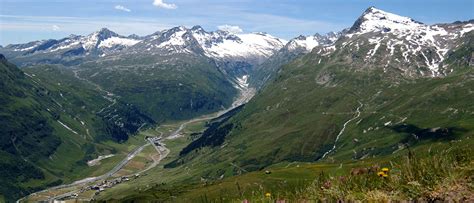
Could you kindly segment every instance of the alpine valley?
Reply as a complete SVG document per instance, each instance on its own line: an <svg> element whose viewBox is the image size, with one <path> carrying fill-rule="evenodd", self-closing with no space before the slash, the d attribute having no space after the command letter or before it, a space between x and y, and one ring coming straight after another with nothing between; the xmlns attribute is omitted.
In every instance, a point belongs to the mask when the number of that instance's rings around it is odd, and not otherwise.
<svg viewBox="0 0 474 203"><path fill-rule="evenodd" d="M189 28L181 26L156 32L146 36L123 36L105 28L86 36L72 35L62 39L39 40L23 44L11 44L0 48L0 202L74 201L149 202L250 202L363 201L443 201L466 202L474 201L474 20L429 25L370 6L349 28L336 32L297 37L288 41L263 33L233 33L221 30L210 32L199 26Z"/></svg>

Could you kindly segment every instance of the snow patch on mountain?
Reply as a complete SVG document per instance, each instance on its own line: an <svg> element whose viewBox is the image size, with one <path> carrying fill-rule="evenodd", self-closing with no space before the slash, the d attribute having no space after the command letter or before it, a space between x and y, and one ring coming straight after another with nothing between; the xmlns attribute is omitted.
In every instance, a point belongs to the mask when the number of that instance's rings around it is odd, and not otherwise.
<svg viewBox="0 0 474 203"><path fill-rule="evenodd" d="M129 47L127 46L132 46L140 42L140 40L124 38L120 37L112 37L102 41L98 46L100 48L102 47L111 48L118 45L124 46Z"/></svg>
<svg viewBox="0 0 474 203"><path fill-rule="evenodd" d="M187 31L183 29L177 32L173 33L169 39L170 40L165 41L158 45L158 47L163 48L163 47L172 46L181 46L185 45L186 41L183 38L183 36Z"/></svg>
<svg viewBox="0 0 474 203"><path fill-rule="evenodd" d="M235 36L238 38L225 38L222 42L212 43L209 47L203 46L207 56L219 58L239 57L243 57L258 56L266 58L271 56L277 50L281 49L283 46L283 41L266 34L254 33L249 34L239 34Z"/></svg>
<svg viewBox="0 0 474 203"><path fill-rule="evenodd" d="M324 35L317 34L310 36L303 36L301 35L291 40L285 45L285 49L288 51L292 52L297 51L303 51L303 53L307 53L314 49L317 46L329 46L333 44L337 41L344 31L342 32L331 32Z"/></svg>
<svg viewBox="0 0 474 203"><path fill-rule="evenodd" d="M318 52L318 54L321 54L321 56L326 56L331 54L335 52L337 49L335 45L325 45L327 46L323 46Z"/></svg>
<svg viewBox="0 0 474 203"><path fill-rule="evenodd" d="M93 51L98 51L97 53L101 56L105 55L105 53L109 53L123 49L125 47L129 47L137 44L140 40L132 38L123 37L105 28L86 36L71 35L65 38L57 40L45 40L16 45L8 45L13 48L13 51L20 52L27 52L24 54L48 53L52 53L60 51L62 52L72 50L71 53L75 53L76 50L82 49L86 52L81 51L77 51L78 55L86 53L86 55Z"/></svg>
<svg viewBox="0 0 474 203"><path fill-rule="evenodd" d="M237 82L237 85L241 88L248 88L249 84L248 81L249 75L244 75L241 77L236 78Z"/></svg>
<svg viewBox="0 0 474 203"><path fill-rule="evenodd" d="M244 75L240 77L237 77L235 80L235 88L239 90L240 94L238 98L232 103L232 107L236 107L246 103L255 95L257 89L249 87L249 75Z"/></svg>
<svg viewBox="0 0 474 203"><path fill-rule="evenodd" d="M474 24L470 23L472 24L468 24L464 26L463 27L461 31L460 29L459 35L462 36L466 33L470 32L474 30Z"/></svg>
<svg viewBox="0 0 474 203"><path fill-rule="evenodd" d="M42 41L38 41L34 42L32 45L25 47L21 46L21 48L15 48L14 51L16 51L20 52L27 51L31 50L35 48L42 43L44 42Z"/></svg>
<svg viewBox="0 0 474 203"><path fill-rule="evenodd" d="M87 37L82 39L81 42L82 47L87 50L90 50L97 45L98 41L98 37L95 35L91 35L93 36L87 36Z"/></svg>
<svg viewBox="0 0 474 203"><path fill-rule="evenodd" d="M469 23L463 26L457 25L427 25L409 18L390 13L373 7L371 7L364 12L349 30L345 37L351 39L358 36L366 36L369 43L373 48L366 53L366 60L374 57L380 47L386 47L390 54L390 56L394 56L395 52L399 50L405 62L409 64L414 63L428 68L431 72L431 76L438 76L443 74L440 69L440 65L446 57L447 52L452 49L450 41L461 37L466 33L474 30L473 24ZM423 61L419 64L415 56L421 56ZM348 44L356 42L345 42L343 46ZM359 46L364 44L360 42L355 45Z"/></svg>
<svg viewBox="0 0 474 203"><path fill-rule="evenodd" d="M62 43L55 47L56 48L52 47L49 51L50 52L54 52L59 50L68 49L80 44L80 42L78 41L73 41L75 42L66 43Z"/></svg>
<svg viewBox="0 0 474 203"><path fill-rule="evenodd" d="M374 48L370 50L367 54L367 57L365 58L370 58L374 56L381 44L381 41L384 39L382 38L377 38L373 39L369 39L369 43L371 44L375 44Z"/></svg>
<svg viewBox="0 0 474 203"><path fill-rule="evenodd" d="M320 44L317 37L315 36L307 36L309 37L304 36L300 36L300 37L294 39L289 42L288 47L289 50L294 50L301 47L307 50L308 52L312 50L312 49Z"/></svg>

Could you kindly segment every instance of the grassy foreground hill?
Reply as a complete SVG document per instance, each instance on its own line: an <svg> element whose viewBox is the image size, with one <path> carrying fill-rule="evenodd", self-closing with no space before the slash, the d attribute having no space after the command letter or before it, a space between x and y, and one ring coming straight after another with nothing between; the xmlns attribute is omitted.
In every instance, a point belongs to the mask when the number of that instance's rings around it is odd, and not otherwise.
<svg viewBox="0 0 474 203"><path fill-rule="evenodd" d="M355 161L336 161L332 163L314 163L300 162L276 164L259 171L250 172L240 175L225 178L202 181L186 181L148 185L148 190L143 190L139 184L134 183L135 186L116 194L114 190L109 191L107 195L102 197L109 201L134 202L147 202L151 201L168 202L240 202L246 200L253 202L274 202L279 200L288 202L317 201L325 200L330 201L342 200L347 201L404 201L408 200L419 201L470 201L474 200L472 181L474 177L472 169L473 165L473 151L470 147L473 143L473 136L468 136L452 142L433 142L427 145L414 147L407 150L402 150L391 155ZM377 174L384 168L388 169L386 177L382 177ZM167 178L160 178L159 181L167 182ZM379 170L369 171L374 168ZM153 178L152 175L145 178Z"/></svg>

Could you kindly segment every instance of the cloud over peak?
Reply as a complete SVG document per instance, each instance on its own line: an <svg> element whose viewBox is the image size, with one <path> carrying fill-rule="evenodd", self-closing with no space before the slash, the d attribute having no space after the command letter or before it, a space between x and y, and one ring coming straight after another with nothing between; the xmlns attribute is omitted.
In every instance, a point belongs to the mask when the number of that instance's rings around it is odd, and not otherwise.
<svg viewBox="0 0 474 203"><path fill-rule="evenodd" d="M239 26L235 26L224 24L226 25L221 25L217 27L220 30L229 32L235 34L242 33L243 31Z"/></svg>
<svg viewBox="0 0 474 203"><path fill-rule="evenodd" d="M154 0L153 5L161 8L168 9L176 9L177 7L177 5L173 4L171 4L163 2L163 0Z"/></svg>
<svg viewBox="0 0 474 203"><path fill-rule="evenodd" d="M118 10L124 11L127 12L131 12L131 10L124 6L120 5L116 5L114 8Z"/></svg>

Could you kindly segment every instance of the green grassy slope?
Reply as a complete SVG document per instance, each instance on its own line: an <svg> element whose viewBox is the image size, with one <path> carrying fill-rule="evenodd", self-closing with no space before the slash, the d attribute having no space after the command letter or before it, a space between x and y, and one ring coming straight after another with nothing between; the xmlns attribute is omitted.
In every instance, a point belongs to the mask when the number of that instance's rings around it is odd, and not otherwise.
<svg viewBox="0 0 474 203"><path fill-rule="evenodd" d="M1 186L1 193L8 198L19 196L18 191L23 189L17 185L20 182L26 182L32 179L45 179L44 173L29 160L36 160L51 155L60 144L60 138L52 134L54 129L48 122L47 118L44 117L44 111L31 97L36 95L38 92L33 90L34 86L28 82L25 75L18 69L4 59L0 62L1 78L1 107L1 147Z"/></svg>
<svg viewBox="0 0 474 203"><path fill-rule="evenodd" d="M182 54L177 54L166 56L143 56L136 54L123 56L119 59L109 60L99 60L82 64L79 70L79 75L101 86L105 89L116 94L121 97L126 101L136 106L142 111L159 123L169 120L180 120L194 117L219 110L230 105L237 91L216 66L213 61L204 57Z"/></svg>
<svg viewBox="0 0 474 203"><path fill-rule="evenodd" d="M286 64L301 56L305 55L303 50L296 50L290 51L285 48L273 55L262 64L256 67L253 71L249 80L249 85L258 89L262 88L264 85L268 84L268 82L273 80L278 73L281 67Z"/></svg>
<svg viewBox="0 0 474 203"><path fill-rule="evenodd" d="M1 89L0 98L1 107L0 112L0 132L1 136L0 153L1 159L0 192L9 202L34 191L63 182L69 182L88 175L102 167L88 167L86 162L103 154L120 153L123 149L112 142L120 142L127 139L129 134L133 134L141 127L153 121L140 113L131 106L119 102L111 109L106 109L99 114L100 109L108 106L111 102L102 97L102 93L96 90L91 86L75 78L72 72L48 66L24 69L25 73L3 58L0 64ZM122 123L117 122L109 117L118 118Z"/></svg>

